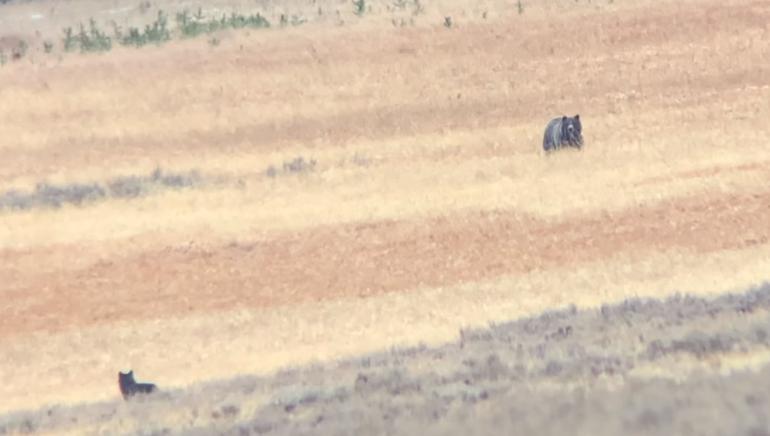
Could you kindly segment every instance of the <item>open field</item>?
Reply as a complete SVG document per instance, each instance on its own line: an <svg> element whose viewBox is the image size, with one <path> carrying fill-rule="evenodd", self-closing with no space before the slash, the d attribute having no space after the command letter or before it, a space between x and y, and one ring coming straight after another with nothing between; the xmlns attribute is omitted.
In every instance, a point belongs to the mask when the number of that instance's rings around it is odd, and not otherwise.
<svg viewBox="0 0 770 436"><path fill-rule="evenodd" d="M0 412L101 400L115 408L117 371L130 368L170 389L248 374L268 375L284 367L357 356L394 346L435 345L454 340L460 328L485 326L572 304L583 310L636 297L665 298L678 290L703 296L746 289L770 277L770 78L770 5L762 1L728 0L576 2L560 1L525 2L522 14L513 2L428 2L419 14L389 11L381 1L360 18L347 11L298 26L216 34L217 45L204 38L171 41L163 45L90 54L34 51L0 69ZM13 38L55 38L63 28L93 16L106 25L99 2L82 0L68 9L51 0L0 5L0 31ZM553 116L579 114L583 121L586 149L544 157L540 151L544 125ZM121 23L139 23L151 16L125 0L110 3ZM221 5L273 19L282 10L275 1L248 5L229 1ZM344 3L293 2L289 13L309 16L319 5L332 11ZM711 373L685 382L706 389L728 383ZM768 354L766 340L759 340L739 358L749 360ZM552 393L533 380L531 395L546 401ZM623 372L614 378L620 399L630 388ZM172 14L184 4L168 0L152 4ZM491 407L481 415L493 422L504 410ZM752 374L736 376L736 386L751 386ZM393 26L393 18L412 17L414 24ZM658 369L681 364L673 358L656 363ZM695 321L684 329L698 330L708 322ZM454 17L451 29L442 25L445 15Z"/></svg>
<svg viewBox="0 0 770 436"><path fill-rule="evenodd" d="M770 334L770 284L744 293L722 296L712 301L678 295L664 300L631 299L617 305L580 312L573 307L482 329L463 330L458 340L436 347L399 348L332 363L284 370L271 377L244 376L172 390L126 403L121 399L67 407L50 407L0 417L0 435L5 432L187 434L413 434L417 433L440 434L564 434L597 435L635 434L764 435L770 428Z"/></svg>

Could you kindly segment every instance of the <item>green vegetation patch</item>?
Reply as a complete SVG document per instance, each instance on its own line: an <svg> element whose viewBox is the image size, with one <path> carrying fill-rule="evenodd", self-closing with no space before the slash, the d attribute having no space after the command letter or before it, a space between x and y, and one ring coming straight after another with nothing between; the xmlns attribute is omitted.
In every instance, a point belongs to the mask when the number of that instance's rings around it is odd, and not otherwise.
<svg viewBox="0 0 770 436"><path fill-rule="evenodd" d="M200 8L197 14L191 15L188 10L176 14L176 20L177 26L182 37L187 38L196 37L200 35L227 29L241 29L248 28L252 29L269 28L271 24L265 17L260 14L242 15L232 12L229 16L224 14L219 18L205 19Z"/></svg>
<svg viewBox="0 0 770 436"><path fill-rule="evenodd" d="M148 44L161 44L171 39L171 34L168 28L168 17L163 11L159 11L156 19L153 23L146 25L144 29L140 29L135 27L130 27L124 32L114 23L114 32L115 38L122 46L130 46L141 47Z"/></svg>

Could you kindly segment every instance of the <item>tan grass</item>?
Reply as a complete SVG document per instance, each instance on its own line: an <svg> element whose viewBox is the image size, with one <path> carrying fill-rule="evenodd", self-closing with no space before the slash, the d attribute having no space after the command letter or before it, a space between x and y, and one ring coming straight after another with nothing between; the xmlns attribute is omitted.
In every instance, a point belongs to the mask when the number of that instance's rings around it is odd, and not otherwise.
<svg viewBox="0 0 770 436"><path fill-rule="evenodd" d="M56 274L159 249L271 239L276 232L333 224L447 215L457 211L504 209L556 220L648 207L664 199L703 198L714 192L741 193L766 192L770 166L770 49L767 10L748 0L674 2L644 1L624 6L586 6L567 0L543 2L519 16L508 2L488 2L497 13L487 24L478 19L480 3L436 2L416 27L394 29L382 14L346 27L321 26L226 36L217 50L198 40L139 50L117 50L103 56L65 56L61 60L41 58L0 68L0 153L0 190L33 188L41 180L59 183L105 181L120 175L146 174L158 166L172 170L196 169L217 182L200 189L164 193L130 201L110 200L83 207L0 213L0 251L6 261L0 268L0 299L12 294L10 277L39 275L55 282ZM115 370L132 367L171 387L242 372L268 372L285 365L343 356L397 344L453 339L460 327L535 313L561 304L592 306L633 296L664 296L675 290L706 294L744 287L766 278L770 252L766 241L750 249L703 254L673 251L624 257L436 289L405 289L403 293L250 311L242 310L94 326L50 335L24 333L2 339L0 373L4 409L115 397ZM583 152L541 156L542 130L550 117L563 114L583 116L587 146ZM299 156L319 161L315 172L267 178L264 170ZM97 2L81 2L55 25L87 16ZM45 1L7 6L10 16L29 13ZM459 16L457 30L442 29L439 19L448 11ZM580 19L582 38L554 37Z"/></svg>
<svg viewBox="0 0 770 436"><path fill-rule="evenodd" d="M521 28L518 17L483 26L475 24L454 33L438 28L352 30L362 36L334 45L343 30L312 29L262 38L246 38L214 52L205 52L206 62L200 60L201 49L193 42L143 50L121 50L106 57L66 57L61 64L28 78L26 64L0 73L0 79L17 86L4 87L0 115L8 121L0 145L5 157L0 176L7 188L28 189L41 180L64 182L101 180L121 174L146 173L156 166L184 169L196 168L247 182L245 189L175 194L88 212L91 220L82 219L78 210L15 215L0 241L17 246L42 242L86 242L91 234L112 238L171 228L242 235L251 228L268 229L377 218L396 218L422 214L440 214L463 208L513 208L547 216L620 207L711 189L741 190L755 185L768 174L762 169L683 179L670 174L770 161L770 129L760 121L770 115L770 89L760 60L767 57L767 42L752 28L745 28L743 41L724 31L703 36L704 45L695 45L675 33L669 41L646 35L654 47L630 40L617 48L607 37L630 37L645 29L628 11L610 15L597 14L586 34L597 36L578 45L566 43L570 64L542 56L550 44L531 46L530 39L549 32L550 22L536 14L521 19L529 24ZM570 154L543 159L538 152L545 121L561 111L583 112L588 146L580 158ZM260 176L267 167L298 156L318 159L319 172L305 181L267 182ZM68 229L51 228L52 217L72 213ZM357 154L372 162L364 168L346 164ZM646 178L660 178L662 183L636 186ZM691 13L671 8L669 18ZM742 77L739 82L719 78Z"/></svg>
<svg viewBox="0 0 770 436"><path fill-rule="evenodd" d="M584 308L617 302L630 297L665 297L675 292L706 296L726 291L740 291L758 283L757 271L770 271L770 248L764 247L705 255L682 252L668 252L641 259L625 256L572 268L554 269L458 286L418 289L366 299L347 299L254 311L238 310L199 316L171 316L163 320L134 321L51 334L40 333L2 340L4 356L13 366L0 366L0 376L13 382L3 384L0 395L14 401L4 403L5 410L51 403L109 399L118 395L115 370L134 367L140 373L147 374L166 387L183 386L204 380L229 377L241 373L269 373L282 367L329 360L398 345L434 344L455 339L460 328L484 326L489 322L500 322L571 304Z"/></svg>

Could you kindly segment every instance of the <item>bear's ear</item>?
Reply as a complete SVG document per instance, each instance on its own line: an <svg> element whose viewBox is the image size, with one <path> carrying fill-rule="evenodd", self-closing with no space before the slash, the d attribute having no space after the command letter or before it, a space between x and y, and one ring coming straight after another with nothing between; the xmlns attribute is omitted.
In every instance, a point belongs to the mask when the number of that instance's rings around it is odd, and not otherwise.
<svg viewBox="0 0 770 436"><path fill-rule="evenodd" d="M578 120L579 120L579 114L577 114L573 117Z"/></svg>
<svg viewBox="0 0 770 436"><path fill-rule="evenodd" d="M562 121L566 121L567 119L566 115L565 117L564 115L562 118Z"/></svg>

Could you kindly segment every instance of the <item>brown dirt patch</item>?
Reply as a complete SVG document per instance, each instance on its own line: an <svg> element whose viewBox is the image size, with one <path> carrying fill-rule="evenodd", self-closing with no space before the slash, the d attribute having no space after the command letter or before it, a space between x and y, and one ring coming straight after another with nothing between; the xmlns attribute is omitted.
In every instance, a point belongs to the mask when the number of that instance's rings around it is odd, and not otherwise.
<svg viewBox="0 0 770 436"><path fill-rule="evenodd" d="M621 213L549 223L530 216L505 211L471 212L436 218L330 226L274 235L267 240L198 249L168 247L119 260L101 262L83 269L42 275L24 274L13 283L6 282L4 294L17 303L0 311L0 335L10 335L24 331L55 330L105 322L246 307L258 308L343 297L364 297L422 286L442 286L494 278L502 275L594 261L621 253L643 253L672 249L684 249L702 252L737 249L767 242L770 238L770 190L754 194L704 196L667 201L654 207L632 209ZM22 254L7 250L2 256L8 260Z"/></svg>

